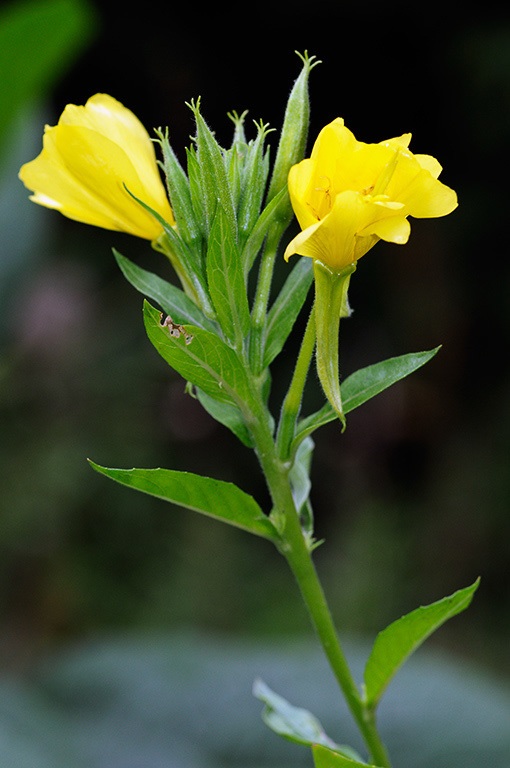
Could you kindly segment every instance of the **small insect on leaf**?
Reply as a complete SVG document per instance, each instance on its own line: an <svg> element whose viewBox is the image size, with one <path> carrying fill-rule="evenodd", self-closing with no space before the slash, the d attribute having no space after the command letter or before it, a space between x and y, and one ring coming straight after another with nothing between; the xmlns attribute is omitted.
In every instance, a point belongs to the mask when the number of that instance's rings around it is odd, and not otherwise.
<svg viewBox="0 0 510 768"><path fill-rule="evenodd" d="M175 323L168 314L163 320L163 315L161 312L161 325L168 328L170 335L178 339L183 333L186 345L189 345L193 339L193 335L189 333L185 330L184 326L179 324Z"/></svg>

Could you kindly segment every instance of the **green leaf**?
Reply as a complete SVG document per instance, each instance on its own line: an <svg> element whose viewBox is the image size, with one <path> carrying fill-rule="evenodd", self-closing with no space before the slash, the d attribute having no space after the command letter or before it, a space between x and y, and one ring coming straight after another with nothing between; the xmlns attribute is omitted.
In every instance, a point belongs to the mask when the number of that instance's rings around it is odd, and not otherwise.
<svg viewBox="0 0 510 768"><path fill-rule="evenodd" d="M315 768L368 768L379 768L360 761L362 759L352 759L346 756L337 753L319 744L315 744L312 749Z"/></svg>
<svg viewBox="0 0 510 768"><path fill-rule="evenodd" d="M89 460L94 469L121 484L188 509L196 511L273 541L277 541L278 535L271 521L266 517L253 497L243 491L231 483L197 475L191 473L158 468L154 469L123 469L105 468Z"/></svg>
<svg viewBox="0 0 510 768"><path fill-rule="evenodd" d="M264 354L264 367L268 366L280 352L293 327L308 294L313 278L313 268L312 259L303 256L294 266L269 312L267 318L267 327Z"/></svg>
<svg viewBox="0 0 510 768"><path fill-rule="evenodd" d="M302 507L308 499L311 488L311 483L309 475L314 446L313 438L307 437L300 445L296 453L295 459L289 474L289 479L292 487L292 491L296 508L299 514Z"/></svg>
<svg viewBox="0 0 510 768"><path fill-rule="evenodd" d="M218 204L215 219L209 236L207 258L207 274L210 295L216 311L219 322L227 338L234 342L241 344L249 329L250 317L247 294L240 257L233 233L221 204Z"/></svg>
<svg viewBox="0 0 510 768"><path fill-rule="evenodd" d="M431 350L417 353L411 353L385 360L359 370L349 376L341 386L341 391L344 413L347 414L387 388L415 371L435 356L440 347ZM336 419L337 415L328 402L318 411L300 421L292 446L294 452L302 440L318 428Z"/></svg>
<svg viewBox="0 0 510 768"><path fill-rule="evenodd" d="M208 395L200 389L196 388L196 395L199 401L208 413L216 420L231 430L238 438L242 443L248 447L253 447L253 442L241 412L235 405L223 402L219 402Z"/></svg>
<svg viewBox="0 0 510 768"><path fill-rule="evenodd" d="M415 353L411 353L389 359L362 369L350 375L341 386L345 412L349 412L416 370L434 357L441 347L439 346L431 350Z"/></svg>
<svg viewBox="0 0 510 768"><path fill-rule="evenodd" d="M143 295L158 302L166 314L170 315L176 323L186 323L210 330L211 332L215 332L215 324L205 316L192 300L180 289L156 275L138 266L113 248L113 253L122 272L128 281Z"/></svg>
<svg viewBox="0 0 510 768"><path fill-rule="evenodd" d="M355 758L359 757L356 752L347 746L337 744L327 736L320 722L307 710L293 706L285 699L274 692L261 680L257 679L254 683L253 690L253 695L264 703L265 707L262 714L262 718L268 727L276 733L290 741L310 747L314 744L322 744L336 751Z"/></svg>
<svg viewBox="0 0 510 768"><path fill-rule="evenodd" d="M480 581L478 578L474 584L425 607L421 607L395 621L378 635L365 668L365 697L367 705L371 707L375 706L392 678L406 660L432 633L449 619L466 609L469 605Z"/></svg>
<svg viewBox="0 0 510 768"><path fill-rule="evenodd" d="M161 314L145 300L144 305L144 320L149 339L166 362L186 379L216 400L240 406L251 400L250 388L245 371L235 352L216 335L207 330L190 325L183 325L184 332L192 336L191 341L182 333L175 336L170 333L168 328L161 326Z"/></svg>

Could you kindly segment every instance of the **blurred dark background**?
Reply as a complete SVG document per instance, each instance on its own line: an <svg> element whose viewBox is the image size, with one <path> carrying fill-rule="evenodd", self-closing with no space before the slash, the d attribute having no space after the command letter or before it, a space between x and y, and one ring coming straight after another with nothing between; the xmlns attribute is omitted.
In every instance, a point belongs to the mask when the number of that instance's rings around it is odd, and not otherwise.
<svg viewBox="0 0 510 768"><path fill-rule="evenodd" d="M412 131L411 150L435 155L445 167L441 179L459 192L459 209L444 219L414 221L408 246L379 244L360 264L349 294L355 314L342 327L341 348L344 375L387 357L444 345L432 363L350 415L344 436L335 423L316 433L312 497L319 537L327 540L315 556L341 632L371 635L402 614L483 578L470 610L446 626L429 642L469 665L508 680L510 624L510 504L509 264L507 256L507 153L510 110L510 16L495 2L452 8L446 3L349 3L243 5L236 3L199 7L155 2L129 6L111 1L84 4L59 0L64 22L74 19L56 63L6 118L0 194L2 232L0 336L3 348L0 372L0 586L2 665L25 669L49 652L76 640L112 632L176 630L186 628L260 639L310 635L308 621L285 565L271 547L240 532L124 489L91 472L85 458L110 466L166 466L231 480L263 501L267 497L253 457L226 429L216 424L184 390L183 382L164 364L143 335L140 296L122 279L111 253L112 246L146 268L173 280L169 266L143 241L79 224L31 203L17 175L18 166L39 154L44 123L55 124L66 103L82 104L96 91L110 93L135 112L148 128L168 125L173 149L181 159L194 127L186 101L201 95L203 115L225 146L232 140L227 111L249 109L249 117L280 128L288 92L301 67L294 50L307 51L324 62L311 73L311 142L323 125L341 115L359 140L375 141ZM275 407L287 386L303 320L272 370ZM306 408L321 404L319 388L312 382ZM284 279L287 267L279 261L275 285ZM14 82L32 65L20 61Z"/></svg>

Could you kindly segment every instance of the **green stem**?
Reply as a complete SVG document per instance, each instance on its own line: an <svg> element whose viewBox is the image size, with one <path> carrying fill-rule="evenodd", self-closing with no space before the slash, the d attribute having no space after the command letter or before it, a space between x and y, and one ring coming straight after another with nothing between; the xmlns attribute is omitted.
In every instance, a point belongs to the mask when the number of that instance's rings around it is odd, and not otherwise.
<svg viewBox="0 0 510 768"><path fill-rule="evenodd" d="M293 377L282 407L276 442L278 456L283 460L287 460L289 456L289 449L295 433L296 422L300 411L303 393L313 352L315 347L316 333L315 314L314 307L312 307L294 371Z"/></svg>
<svg viewBox="0 0 510 768"><path fill-rule="evenodd" d="M263 414L263 407L261 401L259 418L252 420L250 425L255 444L256 451L267 481L276 513L275 521L280 527L281 537L280 550L285 557L295 577L312 621L334 674L355 720L364 738L374 764L383 768L392 768L389 759L376 727L374 713L364 705L342 649L324 593L312 560L311 553L301 526L293 498L288 476L288 468L278 457L268 421Z"/></svg>

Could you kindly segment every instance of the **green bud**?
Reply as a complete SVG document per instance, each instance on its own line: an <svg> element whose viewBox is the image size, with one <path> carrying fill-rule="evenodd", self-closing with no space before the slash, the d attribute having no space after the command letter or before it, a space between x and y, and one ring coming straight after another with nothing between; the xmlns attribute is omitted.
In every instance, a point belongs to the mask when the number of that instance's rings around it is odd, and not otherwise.
<svg viewBox="0 0 510 768"><path fill-rule="evenodd" d="M162 166L164 171L170 200L179 235L186 243L199 262L202 248L202 232L196 218L192 203L188 178L174 153L168 139L168 129L164 132L159 129L156 133L163 155L163 161Z"/></svg>
<svg viewBox="0 0 510 768"><path fill-rule="evenodd" d="M194 114L196 123L196 149L201 181L202 195L206 220L207 233L209 234L215 217L218 201L220 202L235 238L236 235L236 218L232 193L222 150L200 113L200 101L188 103Z"/></svg>
<svg viewBox="0 0 510 768"><path fill-rule="evenodd" d="M302 160L305 151L308 132L310 107L309 107L308 84L309 73L319 62L314 56L308 57L306 50L304 55L298 54L303 62L303 67L300 74L294 84L288 100L278 148L266 203L274 197L286 186L289 171L292 166ZM289 201L287 205L280 208L279 215L279 221L289 221L292 216L292 209Z"/></svg>
<svg viewBox="0 0 510 768"><path fill-rule="evenodd" d="M257 136L255 140L250 142L247 148L242 177L242 189L238 213L238 225L242 243L248 237L260 215L260 211L267 179L268 167L268 157L264 149L264 142L267 135L272 129L261 122L257 126Z"/></svg>

